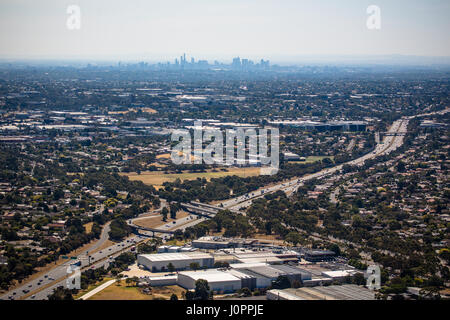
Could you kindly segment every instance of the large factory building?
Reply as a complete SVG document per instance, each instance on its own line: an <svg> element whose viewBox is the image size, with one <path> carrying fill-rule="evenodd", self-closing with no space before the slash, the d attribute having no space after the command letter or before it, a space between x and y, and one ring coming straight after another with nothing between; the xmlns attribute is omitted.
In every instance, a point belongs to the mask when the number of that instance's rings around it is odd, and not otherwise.
<svg viewBox="0 0 450 320"><path fill-rule="evenodd" d="M176 270L182 270L189 269L190 263L198 263L200 268L209 268L213 267L214 262L214 258L210 254L201 252L177 252L175 253L145 254L138 255L138 264L142 265L147 269L153 272L162 271L168 270L168 265L172 264Z"/></svg>
<svg viewBox="0 0 450 320"><path fill-rule="evenodd" d="M178 285L188 290L195 289L195 282L200 279L208 280L208 284L211 290L217 292L233 292L241 288L241 279L235 276L229 272L215 269L216 270L194 271L185 271L178 273Z"/></svg>

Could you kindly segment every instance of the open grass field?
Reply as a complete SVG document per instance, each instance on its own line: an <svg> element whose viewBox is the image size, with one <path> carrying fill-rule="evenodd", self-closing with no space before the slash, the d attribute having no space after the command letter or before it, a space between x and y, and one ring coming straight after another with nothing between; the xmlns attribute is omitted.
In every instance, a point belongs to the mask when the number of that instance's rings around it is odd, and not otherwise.
<svg viewBox="0 0 450 320"><path fill-rule="evenodd" d="M113 279L114 278L105 277L103 280L96 283L88 286L88 288L84 290L80 290L77 294L73 296L75 300L79 298L89 292L101 285L107 282L108 281Z"/></svg>
<svg viewBox="0 0 450 320"><path fill-rule="evenodd" d="M153 296L141 293L137 287L127 286L125 281L121 281L119 286L119 281L115 283L89 298L88 300L152 300L152 297Z"/></svg>
<svg viewBox="0 0 450 320"><path fill-rule="evenodd" d="M168 300L173 292L177 295L179 299L181 299L181 295L185 290L178 286L152 287L151 294L145 294L140 292L139 288L135 287L128 286L124 280L120 281L120 286L116 283L111 285L88 299L89 300L152 300L161 298Z"/></svg>
<svg viewBox="0 0 450 320"><path fill-rule="evenodd" d="M94 222L90 222L85 224L84 223L84 227L86 231L86 233L90 233L92 229L93 223Z"/></svg>
<svg viewBox="0 0 450 320"><path fill-rule="evenodd" d="M152 292L151 297L152 295L153 299L157 298L170 299L171 294L176 294L180 300L182 297L182 293L186 291L186 290L179 286L175 285L172 286L156 287L152 287Z"/></svg>
<svg viewBox="0 0 450 320"><path fill-rule="evenodd" d="M136 173L126 173L130 180L137 180L141 181L146 184L152 185L156 187L161 187L164 182L172 182L177 179L186 180L194 180L198 178L206 178L208 181L213 178L218 178L228 176L236 175L242 177L256 176L260 174L260 168L254 167L248 168L229 168L227 171L192 173L169 174L165 174L162 172L158 172L154 171L148 172L147 171L143 172L139 175Z"/></svg>
<svg viewBox="0 0 450 320"><path fill-rule="evenodd" d="M332 156L310 156L305 158L307 159L304 161L288 161L291 163L311 163L316 162L325 158L330 158L332 161L334 157Z"/></svg>
<svg viewBox="0 0 450 320"><path fill-rule="evenodd" d="M141 181L146 184L152 185L157 189L161 188L164 182L172 182L177 179L184 180L194 180L198 178L206 178L208 181L213 178L218 178L228 176L236 175L240 177L247 177L260 175L260 168L256 167L236 168L227 168L228 171L222 171L212 172L210 169L208 172L192 173L187 172L181 173L173 173L165 174L159 171L144 171L140 174L134 173L124 173L122 174L128 176L130 180L134 181L136 180ZM333 159L333 156L311 156L306 158L306 161L292 161L292 163L312 163L327 158ZM168 154L161 155L158 155L157 158L164 159L171 156Z"/></svg>

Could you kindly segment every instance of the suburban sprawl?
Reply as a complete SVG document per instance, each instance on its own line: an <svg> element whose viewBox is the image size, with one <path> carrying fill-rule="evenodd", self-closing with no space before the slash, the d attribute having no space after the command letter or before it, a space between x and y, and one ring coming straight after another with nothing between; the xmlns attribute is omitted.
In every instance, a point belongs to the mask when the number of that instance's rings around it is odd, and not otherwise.
<svg viewBox="0 0 450 320"><path fill-rule="evenodd" d="M279 66L264 59L255 62L238 57L227 63L188 59L184 55L166 63L128 63L48 66L0 63L0 300L378 300L446 299L450 298L450 192L449 69L440 67L338 66ZM237 160L239 147L248 152L250 143L233 144L231 162L209 164L199 158L207 153L204 149L182 154L185 160L179 165L172 160L177 142L171 136L174 131L235 133L239 130L260 131L279 132L279 167L274 173L261 157L246 156L244 162ZM368 287L368 269L377 266L380 271L380 287ZM69 286L74 268L80 271L79 287ZM200 147L209 145L204 139Z"/></svg>

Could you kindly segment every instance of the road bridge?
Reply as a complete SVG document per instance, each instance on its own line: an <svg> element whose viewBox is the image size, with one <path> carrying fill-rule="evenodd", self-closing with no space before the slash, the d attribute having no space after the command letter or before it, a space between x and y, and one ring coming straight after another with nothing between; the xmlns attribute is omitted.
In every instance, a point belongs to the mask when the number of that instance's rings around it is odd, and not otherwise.
<svg viewBox="0 0 450 320"><path fill-rule="evenodd" d="M127 223L132 229L132 232L138 235L140 230L150 232L154 233L153 234L154 237L155 235L155 233L162 233L169 234L173 234L176 232L169 230L160 229L154 228L150 228L137 225L131 220L128 220Z"/></svg>

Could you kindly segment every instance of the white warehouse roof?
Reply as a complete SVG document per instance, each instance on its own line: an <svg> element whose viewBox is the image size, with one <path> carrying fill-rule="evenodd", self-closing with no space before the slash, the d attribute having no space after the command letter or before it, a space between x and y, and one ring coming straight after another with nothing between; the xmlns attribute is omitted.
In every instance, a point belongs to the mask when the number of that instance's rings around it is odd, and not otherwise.
<svg viewBox="0 0 450 320"><path fill-rule="evenodd" d="M257 263L236 263L230 264L230 267L234 269L250 268L263 266L267 266L270 264L259 262L255 262Z"/></svg>
<svg viewBox="0 0 450 320"><path fill-rule="evenodd" d="M160 261L169 261L184 260L197 259L212 258L211 254L200 252L176 252L172 253L167 253L149 254L145 254L139 255L153 262Z"/></svg>
<svg viewBox="0 0 450 320"><path fill-rule="evenodd" d="M322 275L332 278L337 278L349 276L353 275L355 272L355 270L337 270L333 271L326 271L322 272Z"/></svg>
<svg viewBox="0 0 450 320"><path fill-rule="evenodd" d="M203 279L208 281L209 282L213 282L234 281L239 281L241 280L237 277L228 272L224 271L214 270L207 270L203 271L189 271L179 272L180 275L188 276L196 281L200 279Z"/></svg>

